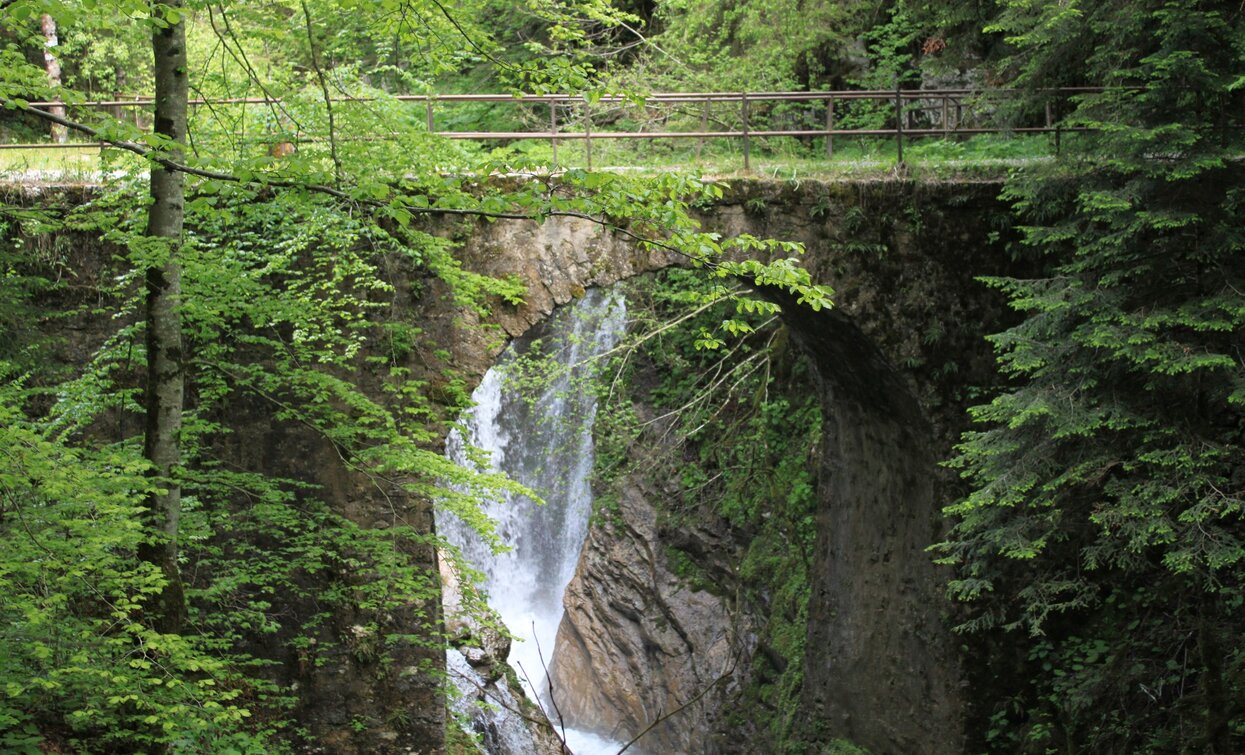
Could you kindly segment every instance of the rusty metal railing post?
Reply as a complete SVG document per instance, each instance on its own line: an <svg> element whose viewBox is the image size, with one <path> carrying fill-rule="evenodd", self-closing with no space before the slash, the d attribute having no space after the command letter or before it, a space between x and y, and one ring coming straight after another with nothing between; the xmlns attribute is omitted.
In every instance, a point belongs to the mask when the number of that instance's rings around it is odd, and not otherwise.
<svg viewBox="0 0 1245 755"><path fill-rule="evenodd" d="M833 137L834 125L834 97L830 96L827 100L827 108L825 125L827 133L825 139L825 154L827 158L832 158L834 151Z"/></svg>
<svg viewBox="0 0 1245 755"><path fill-rule="evenodd" d="M585 140L586 160L587 168L590 172L593 167L592 138L592 124L590 104L588 96L584 94L584 110Z"/></svg>
<svg viewBox="0 0 1245 755"><path fill-rule="evenodd" d="M700 121L700 131L702 134L707 131L708 125L710 103L710 99L705 99L703 103ZM695 161L699 164L705 140L703 136L698 136L695 149Z"/></svg>
<svg viewBox="0 0 1245 755"><path fill-rule="evenodd" d="M743 148L744 164L744 168L745 172L750 172L750 145L749 122L749 100L746 92L743 92L741 103Z"/></svg>
<svg viewBox="0 0 1245 755"><path fill-rule="evenodd" d="M1054 107L1055 149L1055 153L1058 158L1061 152L1061 118L1059 112L1058 102L1057 100Z"/></svg>
<svg viewBox="0 0 1245 755"><path fill-rule="evenodd" d="M556 99L551 98L549 102L550 112L550 118L551 130L550 135L552 155L551 160L555 166L557 163L557 141L558 125L556 107L557 103Z"/></svg>

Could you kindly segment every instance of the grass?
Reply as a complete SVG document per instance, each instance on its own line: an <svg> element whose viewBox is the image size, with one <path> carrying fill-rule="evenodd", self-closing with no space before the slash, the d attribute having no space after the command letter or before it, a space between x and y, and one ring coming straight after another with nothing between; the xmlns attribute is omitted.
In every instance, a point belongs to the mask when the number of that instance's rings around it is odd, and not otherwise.
<svg viewBox="0 0 1245 755"><path fill-rule="evenodd" d="M646 172L687 171L708 177L764 176L783 180L820 179L867 179L894 175L898 164L896 143L893 138L840 138L835 141L833 157L826 157L821 138L804 144L792 138L753 139L749 171L745 171L741 140L709 140L697 151L693 140L658 140L642 142L615 140L593 142L593 165L595 169ZM1001 178L1013 168L1054 157L1053 143L1047 136L989 134L957 139L926 137L904 142L905 174L912 177L952 179ZM586 167L588 158L583 142L559 143L556 164L549 143L529 140L493 149L492 157L504 163L508 158L526 166Z"/></svg>
<svg viewBox="0 0 1245 755"><path fill-rule="evenodd" d="M79 147L23 149L0 149L0 181L30 183L45 182L98 182L101 168L100 149L95 145Z"/></svg>
<svg viewBox="0 0 1245 755"><path fill-rule="evenodd" d="M703 142L698 150L694 140L596 140L591 144L595 169L646 172L686 171L707 177L762 177L798 181L804 179L865 179L895 176L898 162L894 138L840 138L835 141L833 157L826 157L822 139L800 142L792 138L754 139L751 151L751 171L745 171L741 141L720 139ZM1055 151L1049 136L989 134L950 140L930 136L907 141L904 146L904 175L915 178L966 180L1003 177L1014 167L1050 159ZM0 181L27 183L99 182L103 170L141 169L141 163L133 158L118 160L116 150L102 155L96 146L59 149L0 149ZM493 146L481 143L479 150L497 162L528 170L537 167L586 167L588 160L583 141L559 143L556 163L549 143L532 140Z"/></svg>

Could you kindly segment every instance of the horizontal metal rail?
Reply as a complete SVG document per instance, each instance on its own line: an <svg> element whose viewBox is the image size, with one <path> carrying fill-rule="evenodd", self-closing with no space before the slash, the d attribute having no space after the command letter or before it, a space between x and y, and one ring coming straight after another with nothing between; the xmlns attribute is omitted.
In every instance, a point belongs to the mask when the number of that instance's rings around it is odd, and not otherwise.
<svg viewBox="0 0 1245 755"><path fill-rule="evenodd" d="M1054 89L1023 90L1015 89L975 89L965 88L878 90L850 90L791 92L712 92L652 93L634 96L607 94L595 97L581 94L548 94L536 95L499 93L398 95L386 99L401 102L463 103L468 102L493 103L640 103L645 102L664 103L739 102L746 98L750 101L818 101L830 99L893 99L897 93L904 99L936 99L946 97L1012 96L1022 94L1059 94L1070 95L1099 93L1127 88L1085 87L1067 87ZM33 107L61 106L102 108L111 107L136 107L152 105L153 99L144 95L131 98L80 102L40 101L27 103ZM198 98L188 101L191 106L216 105L257 105L282 103L282 98L247 97L243 98ZM339 97L330 98L333 103L374 102L383 99L376 97Z"/></svg>
<svg viewBox="0 0 1245 755"><path fill-rule="evenodd" d="M1058 114L1060 100L1109 91L1104 87L1074 87L1036 90L1049 98L1043 126L996 126L964 124L964 107L1010 99L1023 92L1013 89L982 90L965 88L819 91L803 92L681 92L651 93L640 96L565 94L516 95L503 93L398 95L391 98L371 97L333 97L332 102L340 104L377 102L385 99L405 103L423 103L428 131L448 139L508 141L529 139L550 141L555 164L559 141L584 141L589 167L592 159L591 143L596 140L711 139L742 139L745 169L749 168L752 139L771 137L824 138L826 157L833 156L833 137L894 137L901 163L904 137L963 136L992 133L1055 134L1056 150L1062 133L1088 130L1061 126ZM549 111L545 129L526 131L459 131L436 129L436 106L467 103L524 104L545 106ZM662 116L662 106L701 104L700 129L685 131L657 130L609 130L593 118L593 108L632 106ZM824 128L764 128L769 123L757 123L758 108L766 104L800 103L814 104L817 110L797 112L804 119L824 111ZM839 118L846 103L872 100L892 109L887 117L896 123L892 128L839 128L835 122L837 105ZM100 109L151 108L151 97L122 95L109 100L74 102L28 102L32 108ZM244 97L190 100L191 106L275 106L283 102L280 98ZM33 149L78 149L108 146L99 142L0 144L0 150ZM728 118L727 128L707 128L710 105L736 103L739 112ZM268 134L266 142L316 143L322 139L304 135ZM926 113L925 123L936 122L936 126L912 125L913 113ZM559 128L559 110L563 111L566 130ZM682 116L695 115L683 109Z"/></svg>
<svg viewBox="0 0 1245 755"><path fill-rule="evenodd" d="M677 131L581 132L564 131L516 132L435 132L437 136L453 139L472 140L496 139L501 140L529 139L546 140L555 138L559 140L716 138L741 138L746 134L751 137L810 137L840 135L853 136L895 136L897 129L846 129L818 130L803 130L698 131L681 132ZM1015 127L1011 128L967 127L946 131L940 128L903 129L902 134L918 136L952 134L973 135L991 133L1044 133L1086 131L1090 129L1066 127Z"/></svg>

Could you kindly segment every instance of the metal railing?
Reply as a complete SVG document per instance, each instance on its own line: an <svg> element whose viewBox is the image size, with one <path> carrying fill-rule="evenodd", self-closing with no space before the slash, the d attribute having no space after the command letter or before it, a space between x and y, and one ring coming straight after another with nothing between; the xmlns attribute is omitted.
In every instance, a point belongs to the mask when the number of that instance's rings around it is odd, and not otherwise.
<svg viewBox="0 0 1245 755"><path fill-rule="evenodd" d="M582 141L588 168L592 166L593 141L626 139L633 140L696 139L697 158L706 139L741 140L744 168L750 171L754 139L775 137L822 138L825 157L834 157L835 137L883 137L895 139L897 160L902 163L905 140L929 136L954 137L993 133L1054 134L1056 152L1063 132L1078 130L1062 126L1060 115L1070 97L1104 91L1096 87L1041 90L1046 109L1022 125L988 122L999 102L1021 95L1017 90L928 89L858 90L803 92L711 92L659 93L636 97L613 95L594 96L559 94L529 95L487 94L403 95L390 98L399 102L423 105L426 130L448 139L490 141L540 140L550 142L555 164L559 142ZM525 107L524 127L516 130L477 130L437 129L440 113L471 102ZM150 97L129 97L77 103L33 102L30 107L107 110L119 115L125 110L137 110L134 120L152 105ZM271 98L192 99L192 107L276 107L282 101ZM0 144L0 149L65 149L108 146L100 142ZM317 139L298 134L282 136L271 134L268 141L313 142ZM688 130L670 129L672 113L698 125ZM863 105L872 108L872 121L887 123L881 127L861 127ZM334 97L333 106L376 101L372 98ZM698 112L686 111L688 105L700 105ZM792 103L803 103L803 109L791 110ZM722 117L723 105L733 111ZM712 108L719 108L718 117L711 117ZM618 123L642 124L618 128ZM546 111L542 124L538 111Z"/></svg>

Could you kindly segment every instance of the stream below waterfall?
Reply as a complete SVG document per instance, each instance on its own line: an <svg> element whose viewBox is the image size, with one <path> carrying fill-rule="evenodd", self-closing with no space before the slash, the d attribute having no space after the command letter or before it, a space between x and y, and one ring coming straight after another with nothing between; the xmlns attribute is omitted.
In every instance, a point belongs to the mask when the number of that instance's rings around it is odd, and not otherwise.
<svg viewBox="0 0 1245 755"><path fill-rule="evenodd" d="M540 507L525 497L509 495L484 507L510 552L496 554L456 516L437 512L437 528L483 575L489 602L515 637L508 658L529 698L549 712L546 669L551 663L563 610L562 596L574 573L592 512L591 474L593 466L592 428L596 413L596 394L584 384L584 367L615 346L625 330L626 308L621 294L593 289L571 305L559 308L533 336L526 336L509 345L472 394L475 406L464 419L462 432L454 431L447 441L447 455L465 465L468 446L488 452L491 465L537 493L546 502ZM503 691L495 693L497 709L489 712L457 702L454 709L470 718L489 755L525 755L539 749L518 716L509 713L503 684ZM489 684L487 679L470 677L475 673L458 650L450 649L447 665L464 698L470 699ZM624 745L586 731L566 730L566 741L576 755L615 753ZM544 361L520 360L536 351Z"/></svg>

